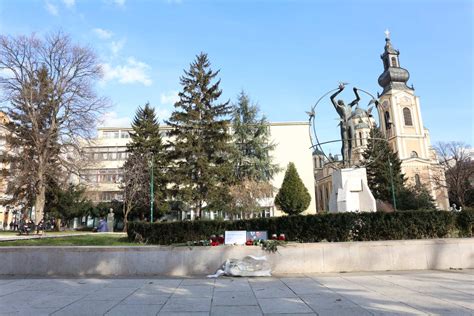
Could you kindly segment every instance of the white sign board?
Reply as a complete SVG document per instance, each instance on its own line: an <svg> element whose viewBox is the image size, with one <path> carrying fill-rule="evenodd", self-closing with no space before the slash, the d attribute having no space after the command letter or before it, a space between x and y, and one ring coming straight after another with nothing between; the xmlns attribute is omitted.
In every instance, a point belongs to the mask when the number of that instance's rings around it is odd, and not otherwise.
<svg viewBox="0 0 474 316"><path fill-rule="evenodd" d="M225 244L234 244L243 245L246 243L247 233L246 231L225 231Z"/></svg>

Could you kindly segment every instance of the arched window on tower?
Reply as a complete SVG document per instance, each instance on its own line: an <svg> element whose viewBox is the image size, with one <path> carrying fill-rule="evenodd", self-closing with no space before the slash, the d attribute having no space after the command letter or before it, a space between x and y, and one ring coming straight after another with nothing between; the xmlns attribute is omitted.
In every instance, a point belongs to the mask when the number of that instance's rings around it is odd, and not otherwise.
<svg viewBox="0 0 474 316"><path fill-rule="evenodd" d="M410 109L406 107L403 110L404 121L406 126L413 126L412 118Z"/></svg>
<svg viewBox="0 0 474 316"><path fill-rule="evenodd" d="M420 187L421 185L421 183L419 174L415 174L415 185L416 187Z"/></svg>
<svg viewBox="0 0 474 316"><path fill-rule="evenodd" d="M360 146L364 145L362 143L363 136L362 138L362 132L359 132L359 140Z"/></svg>
<svg viewBox="0 0 474 316"><path fill-rule="evenodd" d="M416 151L412 151L411 154L411 158L417 158L418 156L418 155Z"/></svg>
<svg viewBox="0 0 474 316"><path fill-rule="evenodd" d="M391 128L391 124L390 115L388 111L385 111L384 115L385 121L385 127L387 130Z"/></svg>
<svg viewBox="0 0 474 316"><path fill-rule="evenodd" d="M391 57L391 61L392 67L398 67L396 57Z"/></svg>

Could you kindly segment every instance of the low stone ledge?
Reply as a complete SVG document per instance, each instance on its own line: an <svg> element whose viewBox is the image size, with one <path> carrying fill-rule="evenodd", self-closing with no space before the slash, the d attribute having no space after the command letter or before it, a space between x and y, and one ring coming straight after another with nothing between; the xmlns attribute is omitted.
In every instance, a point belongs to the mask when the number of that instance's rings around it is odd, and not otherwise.
<svg viewBox="0 0 474 316"><path fill-rule="evenodd" d="M285 246L280 246L277 253L268 253L256 246L182 247L160 246L46 246L0 247L0 275L30 275L34 276L57 275L79 276L102 275L132 276L145 275L180 276L210 274L215 272L227 258L241 258L247 255L267 256L275 274L372 271L403 270L465 268L474 268L474 238L448 239L416 240L322 243L289 243Z"/></svg>

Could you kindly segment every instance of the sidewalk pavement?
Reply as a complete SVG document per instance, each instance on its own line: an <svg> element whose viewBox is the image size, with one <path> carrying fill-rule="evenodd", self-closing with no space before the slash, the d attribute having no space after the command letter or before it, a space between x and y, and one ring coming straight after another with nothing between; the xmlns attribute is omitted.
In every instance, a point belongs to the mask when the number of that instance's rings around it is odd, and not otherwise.
<svg viewBox="0 0 474 316"><path fill-rule="evenodd" d="M96 235L115 235L126 236L126 233L120 232L63 232L65 233L57 232L50 232L38 234L34 233L27 235L23 234L22 236L17 233L12 231L11 234L5 233L0 234L0 241L11 241L31 239L52 238L69 237L73 236Z"/></svg>
<svg viewBox="0 0 474 316"><path fill-rule="evenodd" d="M194 278L162 278L158 277L136 278L0 278L0 315L197 315L313 315L383 315L387 314L422 315L474 315L474 270L386 272L299 275L283 276L267 278L232 278L222 277L218 279Z"/></svg>

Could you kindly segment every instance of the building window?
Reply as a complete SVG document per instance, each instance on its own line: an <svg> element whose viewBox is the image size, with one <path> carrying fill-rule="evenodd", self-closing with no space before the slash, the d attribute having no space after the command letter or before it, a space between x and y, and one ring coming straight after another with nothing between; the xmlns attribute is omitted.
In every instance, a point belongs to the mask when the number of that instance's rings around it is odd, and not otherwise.
<svg viewBox="0 0 474 316"><path fill-rule="evenodd" d="M363 140L362 133L363 132L359 132L359 142L361 147L363 145L362 140Z"/></svg>
<svg viewBox="0 0 474 316"><path fill-rule="evenodd" d="M384 115L385 121L385 126L386 130L390 129L391 125L390 115L388 111L385 111Z"/></svg>
<svg viewBox="0 0 474 316"><path fill-rule="evenodd" d="M412 126L413 124L412 119L411 112L409 108L405 107L403 110L404 121L406 126Z"/></svg>
<svg viewBox="0 0 474 316"><path fill-rule="evenodd" d="M415 174L415 183L416 187L420 187L421 185L420 177L419 174Z"/></svg>
<svg viewBox="0 0 474 316"><path fill-rule="evenodd" d="M418 155L416 151L412 151L411 154L411 158L417 158L418 156Z"/></svg>
<svg viewBox="0 0 474 316"><path fill-rule="evenodd" d="M396 57L391 57L391 61L392 67L398 67Z"/></svg>

